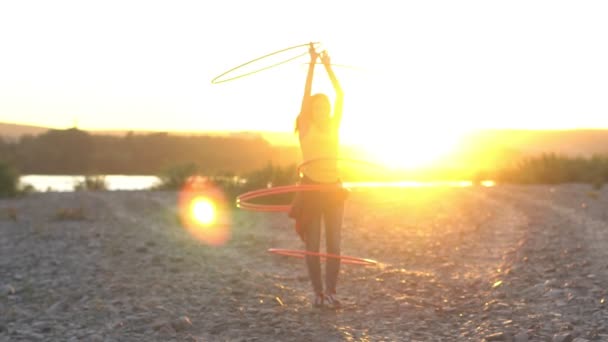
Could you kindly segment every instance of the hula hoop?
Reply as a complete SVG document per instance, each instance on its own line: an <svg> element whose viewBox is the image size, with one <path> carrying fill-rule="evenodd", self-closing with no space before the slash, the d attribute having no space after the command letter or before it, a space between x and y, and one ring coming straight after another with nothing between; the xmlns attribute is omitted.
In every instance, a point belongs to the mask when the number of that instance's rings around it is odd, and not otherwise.
<svg viewBox="0 0 608 342"><path fill-rule="evenodd" d="M313 184L306 184L302 185L297 185L281 186L263 189L254 190L237 196L236 203L237 207L246 210L268 212L288 212L292 205L272 205L258 204L247 202L248 200L271 195L275 195L293 192L306 191L329 191L334 190L338 187L335 185Z"/></svg>
<svg viewBox="0 0 608 342"><path fill-rule="evenodd" d="M252 211L267 212L288 212L292 205L271 205L250 203L250 200L262 197L293 192L308 191L330 191L335 190L338 186L334 184L299 184L295 185L281 186L255 190L237 196L236 201L236 206L239 208ZM301 174L302 168L315 162L329 160L356 162L356 163L365 164L380 169L384 167L374 163L347 158L317 158L300 163L297 168L297 173ZM356 187L352 185L350 186L339 186L343 188L352 188Z"/></svg>
<svg viewBox="0 0 608 342"><path fill-rule="evenodd" d="M349 158L316 158L314 159L308 160L302 163L297 166L297 174L300 175L303 168L307 166L316 162L325 161L345 161L360 164L369 166L378 169L384 169L386 168L378 164L371 162L365 161Z"/></svg>
<svg viewBox="0 0 608 342"><path fill-rule="evenodd" d="M276 51L254 59L242 64L235 67L219 75L212 79L211 83L216 84L225 82L233 80L247 76L278 66L299 58L308 54L310 52L306 52L266 67L261 68L256 70L239 75L224 79L219 80L224 76L231 73L236 70L253 63L258 61L287 51L310 46L310 42L306 44L297 45ZM311 44L316 45L321 44L318 42L314 42Z"/></svg>
<svg viewBox="0 0 608 342"><path fill-rule="evenodd" d="M291 250L287 249L269 248L268 252L280 255L288 256L292 256L296 257L303 258L307 255L315 256L319 256L320 258L325 260L329 258L332 259L337 259L341 260L341 263L348 264L363 265L370 266L377 265L377 261L370 259L354 257L350 256L340 255L325 253L319 253L302 250Z"/></svg>

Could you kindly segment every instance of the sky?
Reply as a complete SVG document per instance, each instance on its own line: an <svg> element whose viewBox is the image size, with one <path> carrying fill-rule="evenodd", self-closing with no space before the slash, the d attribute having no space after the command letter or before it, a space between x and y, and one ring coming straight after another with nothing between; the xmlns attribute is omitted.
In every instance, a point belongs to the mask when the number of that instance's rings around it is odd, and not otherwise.
<svg viewBox="0 0 608 342"><path fill-rule="evenodd" d="M411 143L432 133L446 137L477 128L608 128L608 1L319 1L283 1L279 0L237 1L25 1L0 1L0 121L58 128L154 130L167 131L291 131L300 106L306 70L306 57L243 78L213 85L210 80L230 69L271 52L312 42L320 42L319 49L327 49L345 91L344 136L359 142L403 135L412 137ZM334 93L321 66L316 69L313 92ZM262 68L307 50L304 46L248 66Z"/></svg>

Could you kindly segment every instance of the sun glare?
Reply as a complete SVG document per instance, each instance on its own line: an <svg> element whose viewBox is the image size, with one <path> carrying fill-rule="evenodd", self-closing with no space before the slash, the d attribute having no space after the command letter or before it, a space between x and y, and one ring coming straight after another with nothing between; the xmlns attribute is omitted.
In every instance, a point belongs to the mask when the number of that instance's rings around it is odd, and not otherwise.
<svg viewBox="0 0 608 342"><path fill-rule="evenodd" d="M191 205L191 214L196 221L204 225L212 224L215 220L216 215L215 211L215 207L212 201L206 198L202 197L198 197L193 199Z"/></svg>
<svg viewBox="0 0 608 342"><path fill-rule="evenodd" d="M343 144L353 146L363 151L371 161L396 169L411 169L432 166L455 150L459 141L470 129L469 124L446 114L431 111L423 112L412 112L412 108L409 104L412 100L410 90L402 88L401 80L406 72L398 68L390 68L381 71L382 65L365 73L358 73L348 70L340 70L348 97L345 101L343 120L340 134Z"/></svg>
<svg viewBox="0 0 608 342"><path fill-rule="evenodd" d="M392 124L387 123L385 127L376 130L366 129L352 129L356 132L366 132L362 134L345 135L344 139L346 144L350 144L363 151L371 161L396 169L413 169L431 166L437 163L454 151L464 133L457 130L448 131L440 128L417 126L412 123L401 124L397 123Z"/></svg>
<svg viewBox="0 0 608 342"><path fill-rule="evenodd" d="M230 237L230 230L231 222L226 200L222 191L209 180L206 177L194 176L188 179L179 194L178 204L179 210L179 216L183 226L193 237L202 242L211 245L219 246L224 244Z"/></svg>

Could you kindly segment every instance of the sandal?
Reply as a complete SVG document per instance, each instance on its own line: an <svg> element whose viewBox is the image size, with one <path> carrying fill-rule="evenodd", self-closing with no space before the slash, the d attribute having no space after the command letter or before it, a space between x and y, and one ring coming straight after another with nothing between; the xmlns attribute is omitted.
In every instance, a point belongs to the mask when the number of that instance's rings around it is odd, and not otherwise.
<svg viewBox="0 0 608 342"><path fill-rule="evenodd" d="M337 309L341 307L341 302L337 299L335 294L329 294L325 296L324 300L328 305L328 306L332 308Z"/></svg>
<svg viewBox="0 0 608 342"><path fill-rule="evenodd" d="M324 304L325 296L322 294L324 293L316 293L314 297L313 306L317 308L322 307Z"/></svg>

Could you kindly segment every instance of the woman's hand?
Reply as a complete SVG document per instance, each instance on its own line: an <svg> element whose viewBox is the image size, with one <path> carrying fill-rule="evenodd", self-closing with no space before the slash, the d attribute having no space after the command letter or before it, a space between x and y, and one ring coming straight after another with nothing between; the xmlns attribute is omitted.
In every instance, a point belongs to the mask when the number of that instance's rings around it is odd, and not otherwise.
<svg viewBox="0 0 608 342"><path fill-rule="evenodd" d="M330 59L330 57L327 51L325 49L320 55L321 60L322 62L325 66L329 66L331 62Z"/></svg>
<svg viewBox="0 0 608 342"><path fill-rule="evenodd" d="M312 64L315 64L318 57L319 57L319 53L316 50L313 43L311 41L309 49L310 59Z"/></svg>

